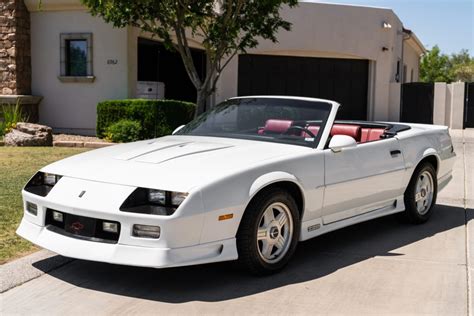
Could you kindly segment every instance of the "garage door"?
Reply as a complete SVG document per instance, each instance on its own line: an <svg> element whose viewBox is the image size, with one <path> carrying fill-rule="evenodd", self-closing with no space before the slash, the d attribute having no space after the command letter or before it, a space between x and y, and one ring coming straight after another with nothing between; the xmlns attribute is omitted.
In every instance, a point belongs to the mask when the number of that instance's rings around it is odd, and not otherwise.
<svg viewBox="0 0 474 316"><path fill-rule="evenodd" d="M342 108L338 114L338 119L358 119L363 120L367 119L368 64L367 60L298 57L257 55L248 55L239 55L238 82L238 92L239 96L248 95L284 95L313 97L334 100L342 104Z"/></svg>
<svg viewBox="0 0 474 316"><path fill-rule="evenodd" d="M196 102L196 89L192 83L186 71L179 53L167 50L162 43L142 38L138 38L137 59L138 63L137 76L138 81L159 81L165 83L165 98L192 102ZM206 68L206 56L202 50L192 49L191 52L194 63L201 78L205 78Z"/></svg>

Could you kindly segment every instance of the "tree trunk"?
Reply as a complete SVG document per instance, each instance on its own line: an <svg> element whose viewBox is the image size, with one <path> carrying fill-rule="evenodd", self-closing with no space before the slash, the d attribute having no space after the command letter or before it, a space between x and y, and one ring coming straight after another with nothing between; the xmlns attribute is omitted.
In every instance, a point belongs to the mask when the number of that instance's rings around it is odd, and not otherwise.
<svg viewBox="0 0 474 316"><path fill-rule="evenodd" d="M196 105L197 105L196 109L195 116L196 117L205 112L206 108L207 94L205 89L197 89L197 98Z"/></svg>

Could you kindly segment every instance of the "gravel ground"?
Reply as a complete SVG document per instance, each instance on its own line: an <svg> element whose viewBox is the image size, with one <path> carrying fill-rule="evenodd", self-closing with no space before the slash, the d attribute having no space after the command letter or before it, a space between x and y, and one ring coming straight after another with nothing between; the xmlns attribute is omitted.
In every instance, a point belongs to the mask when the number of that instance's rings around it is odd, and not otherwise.
<svg viewBox="0 0 474 316"><path fill-rule="evenodd" d="M107 140L100 139L96 137L90 136L73 135L69 134L54 134L53 137L53 141L73 141L92 142L104 142Z"/></svg>

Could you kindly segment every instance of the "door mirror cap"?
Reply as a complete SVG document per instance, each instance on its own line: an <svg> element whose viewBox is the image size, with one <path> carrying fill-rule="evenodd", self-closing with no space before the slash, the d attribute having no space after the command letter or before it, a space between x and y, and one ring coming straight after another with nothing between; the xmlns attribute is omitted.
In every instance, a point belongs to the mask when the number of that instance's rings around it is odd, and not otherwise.
<svg viewBox="0 0 474 316"><path fill-rule="evenodd" d="M329 147L334 153L342 151L342 149L356 147L357 143L355 139L349 136L345 135L334 135L331 140L329 144Z"/></svg>
<svg viewBox="0 0 474 316"><path fill-rule="evenodd" d="M172 135L176 134L178 131L182 129L185 125L182 125L178 127L172 132Z"/></svg>

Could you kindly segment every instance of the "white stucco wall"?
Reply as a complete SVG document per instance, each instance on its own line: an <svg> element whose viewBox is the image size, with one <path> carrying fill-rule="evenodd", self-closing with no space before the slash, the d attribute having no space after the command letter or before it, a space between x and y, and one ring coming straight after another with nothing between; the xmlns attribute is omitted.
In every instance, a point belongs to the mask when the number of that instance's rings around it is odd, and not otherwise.
<svg viewBox="0 0 474 316"><path fill-rule="evenodd" d="M450 112L448 118L449 120L447 125L453 129L462 129L464 121L464 103L465 83L461 82L450 83L449 86L450 96L451 98L449 107L447 107Z"/></svg>
<svg viewBox="0 0 474 316"><path fill-rule="evenodd" d="M434 89L433 112L433 124L440 125L445 125L446 117L447 91L447 84L443 82L436 82L434 85Z"/></svg>
<svg viewBox="0 0 474 316"><path fill-rule="evenodd" d="M93 17L85 11L54 11L50 12L31 12L32 94L45 97L40 105L40 122L52 126L57 131L66 130L79 133L94 134L96 123L96 104L102 100L126 98L128 94L127 59L127 29L115 29L109 24L104 23L101 19ZM97 77L93 83L63 83L57 78L60 74L60 33L75 33L78 32L92 32L93 75ZM115 59L119 62L115 65L107 65L107 59Z"/></svg>
<svg viewBox="0 0 474 316"><path fill-rule="evenodd" d="M419 80L419 69L420 55L418 51L409 43L405 42L404 47L403 60L406 67L407 68L406 77L403 81L407 83L412 82L418 82ZM411 75L413 72L413 78Z"/></svg>
<svg viewBox="0 0 474 316"><path fill-rule="evenodd" d="M373 95L369 97L368 114L370 119L381 120L398 119L399 105L390 102L390 83L395 81L396 68L397 60L402 59L402 24L392 10L375 8L317 3L300 3L298 7L291 9L283 9L282 16L292 22L293 27L291 32L281 31L278 35L279 44L275 44L268 41L261 41L257 48L248 52L252 54L284 55L295 56L345 58L351 58L366 59L372 61L373 71L368 71L373 74L369 80L369 92L373 90ZM238 59L236 57L223 73L217 91L216 100L219 101L237 94ZM383 22L389 23L392 27L388 29L382 28ZM382 51L382 47L386 47L388 51ZM403 71L402 65L399 72Z"/></svg>

